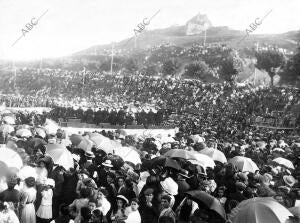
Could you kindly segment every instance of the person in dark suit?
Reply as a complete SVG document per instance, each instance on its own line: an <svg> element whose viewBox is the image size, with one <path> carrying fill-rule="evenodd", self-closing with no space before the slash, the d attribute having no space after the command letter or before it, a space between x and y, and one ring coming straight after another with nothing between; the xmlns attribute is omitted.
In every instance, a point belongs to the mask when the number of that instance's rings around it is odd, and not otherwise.
<svg viewBox="0 0 300 223"><path fill-rule="evenodd" d="M120 109L117 114L117 123L120 125L124 125L125 123L125 116L126 114L124 110L122 109Z"/></svg>
<svg viewBox="0 0 300 223"><path fill-rule="evenodd" d="M147 188L143 193L145 197L145 201L143 198L139 209L142 221L142 223L155 223L159 220L158 219L160 213L158 207L158 205L155 205L153 202L154 194L154 190L151 188Z"/></svg>
<svg viewBox="0 0 300 223"><path fill-rule="evenodd" d="M58 216L59 212L59 206L62 202L62 200L61 196L63 192L64 174L65 170L64 167L58 165L54 165L54 167L53 171L47 176L55 181L55 188L54 186L53 191L52 206L53 218L55 218Z"/></svg>
<svg viewBox="0 0 300 223"><path fill-rule="evenodd" d="M101 109L99 107L98 111L95 112L94 122L96 125L100 125L98 124L101 123L103 118Z"/></svg>
<svg viewBox="0 0 300 223"><path fill-rule="evenodd" d="M102 165L103 167L98 169L98 178L97 183L98 187L107 187L108 185L107 181L106 181L108 173L109 173L113 166L110 160L106 160Z"/></svg>
<svg viewBox="0 0 300 223"><path fill-rule="evenodd" d="M242 201L247 199L247 197L243 194L245 190L247 187L244 183L240 182L236 182L235 184L236 188L236 192L232 193L229 194L227 200L225 204L225 210L229 210L230 209L229 207L229 203L230 205L231 201L242 202Z"/></svg>

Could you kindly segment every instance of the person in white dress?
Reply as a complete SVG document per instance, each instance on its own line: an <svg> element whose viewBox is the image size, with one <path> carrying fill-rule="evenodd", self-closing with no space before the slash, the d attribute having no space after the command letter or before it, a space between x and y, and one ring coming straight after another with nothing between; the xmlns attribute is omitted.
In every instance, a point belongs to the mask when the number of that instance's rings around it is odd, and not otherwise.
<svg viewBox="0 0 300 223"><path fill-rule="evenodd" d="M137 198L133 198L131 201L131 204L128 216L128 218L123 222L128 223L141 223L141 218L140 214L138 210L139 206L139 202Z"/></svg>
<svg viewBox="0 0 300 223"><path fill-rule="evenodd" d="M29 177L25 179L25 181L24 188L21 194L21 198L20 207L21 205L20 214L20 222L23 223L36 223L36 213L34 203L36 199L37 192L35 188L35 182L36 184L34 177Z"/></svg>
<svg viewBox="0 0 300 223"><path fill-rule="evenodd" d="M41 204L38 209L36 214L38 218L37 217L37 222L39 223L50 222L50 221L52 218L52 206L53 188L55 187L55 183L53 179L48 178L46 181L46 184L44 188L41 193L42 195L42 199Z"/></svg>
<svg viewBox="0 0 300 223"><path fill-rule="evenodd" d="M9 207L8 203L0 201L0 222L7 223L19 223L19 220L15 212L11 209Z"/></svg>
<svg viewBox="0 0 300 223"><path fill-rule="evenodd" d="M45 161L41 160L39 160L38 163L38 167L36 167L37 181L37 183L44 184L48 176L48 170L47 170Z"/></svg>

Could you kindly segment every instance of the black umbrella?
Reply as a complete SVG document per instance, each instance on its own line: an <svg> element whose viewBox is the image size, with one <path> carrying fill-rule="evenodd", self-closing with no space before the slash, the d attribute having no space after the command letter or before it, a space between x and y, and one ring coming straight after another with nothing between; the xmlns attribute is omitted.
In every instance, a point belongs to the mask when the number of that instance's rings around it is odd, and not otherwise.
<svg viewBox="0 0 300 223"><path fill-rule="evenodd" d="M113 165L115 169L119 169L124 165L124 161L120 156L116 155L110 155L106 158L109 160L111 160L112 164Z"/></svg>
<svg viewBox="0 0 300 223"><path fill-rule="evenodd" d="M203 205L209 209L217 213L224 219L226 219L226 214L224 209L221 203L214 197L207 193L203 191L198 190L195 190L191 191L184 193L187 194L190 199L198 203L198 204L203 206Z"/></svg>

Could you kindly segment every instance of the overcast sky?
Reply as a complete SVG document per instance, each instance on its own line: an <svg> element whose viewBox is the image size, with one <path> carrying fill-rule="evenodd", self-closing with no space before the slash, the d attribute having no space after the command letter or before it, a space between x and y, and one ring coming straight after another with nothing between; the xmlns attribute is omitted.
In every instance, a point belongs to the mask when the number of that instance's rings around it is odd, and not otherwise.
<svg viewBox="0 0 300 223"><path fill-rule="evenodd" d="M167 0L62 0L0 0L0 58L19 59L31 59L36 58L64 56L84 49L94 45L105 44L124 39L134 35L133 29L145 18L151 17L156 11L161 10L152 20L147 29L165 28L174 25L183 25L188 20L199 13L206 14L214 26L227 26L233 29L244 30L258 17L262 17L271 10L272 11L255 31L256 34L263 33L281 33L293 30L300 30L300 0ZM12 46L15 41L22 35L22 29L34 18L39 17L45 13L36 25Z"/></svg>

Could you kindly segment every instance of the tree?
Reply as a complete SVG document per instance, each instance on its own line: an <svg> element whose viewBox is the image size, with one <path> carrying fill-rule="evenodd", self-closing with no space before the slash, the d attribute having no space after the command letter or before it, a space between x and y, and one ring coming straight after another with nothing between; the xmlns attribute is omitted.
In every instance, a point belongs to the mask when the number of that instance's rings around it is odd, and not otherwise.
<svg viewBox="0 0 300 223"><path fill-rule="evenodd" d="M241 62L239 58L236 58L232 56L227 56L229 57L223 58L220 62L220 69L219 71L220 77L226 81L231 82L233 82L236 76L240 70L242 62Z"/></svg>
<svg viewBox="0 0 300 223"><path fill-rule="evenodd" d="M298 52L291 58L287 62L283 69L283 70L280 74L281 78L281 82L284 83L295 85L300 87L300 46L298 49Z"/></svg>
<svg viewBox="0 0 300 223"><path fill-rule="evenodd" d="M202 61L194 63L193 63L186 65L184 69L184 73L183 76L186 77L190 78L199 79L203 80L204 79L208 76L212 74L211 73L209 66L204 62Z"/></svg>
<svg viewBox="0 0 300 223"><path fill-rule="evenodd" d="M179 66L176 60L169 60L165 62L164 62L162 66L162 71L163 75L168 76L166 75L171 75L171 76L175 75L176 72L179 67Z"/></svg>
<svg viewBox="0 0 300 223"><path fill-rule="evenodd" d="M273 80L279 68L284 65L285 60L283 54L276 50L268 50L264 51L260 51L256 52L256 57L257 61L256 66L258 69L264 70L267 72L271 79L271 86L273 86Z"/></svg>

